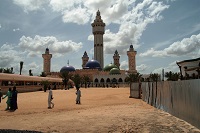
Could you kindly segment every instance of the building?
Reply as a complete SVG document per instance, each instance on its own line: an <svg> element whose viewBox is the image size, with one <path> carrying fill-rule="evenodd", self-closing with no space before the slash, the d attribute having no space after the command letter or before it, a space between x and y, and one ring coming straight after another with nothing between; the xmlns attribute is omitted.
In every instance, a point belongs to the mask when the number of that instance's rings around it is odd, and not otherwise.
<svg viewBox="0 0 200 133"><path fill-rule="evenodd" d="M105 29L105 24L101 18L100 11L98 10L96 14L96 18L92 24L92 30L94 37L94 59L90 60L89 59L87 52L85 51L82 57L82 69L76 69L72 66L68 65L61 68L60 72L53 72L47 73L50 71L50 60L52 56L53 55L49 54L49 49L47 49L43 55L42 55L44 59L44 66L43 70L51 77L59 77L61 71L61 73L67 70L71 74L73 75L78 74L81 76L87 75L90 79L90 83L94 86L106 86L112 84L125 84L125 79L127 76L127 72L130 73L137 73L135 57L137 52L134 50L133 45L130 45L129 51L127 51L129 65L129 69L128 71L122 70L120 70L120 56L117 50L114 52L113 59L113 64L111 63L107 65L104 68L104 63L103 40L103 36Z"/></svg>
<svg viewBox="0 0 200 133"><path fill-rule="evenodd" d="M128 73L137 73L136 66L135 55L136 57L137 51L134 50L133 45L130 45L129 51L127 51L128 58L129 68Z"/></svg>
<svg viewBox="0 0 200 133"><path fill-rule="evenodd" d="M97 60L100 64L101 68L105 67L104 66L104 59L103 44L103 35L105 31L105 24L101 18L100 11L98 10L96 14L96 18L92 24L91 23L92 29L92 30L94 37L94 60Z"/></svg>
<svg viewBox="0 0 200 133"><path fill-rule="evenodd" d="M181 75L181 79L188 78L200 78L200 58L195 58L197 59L182 60L184 61L177 62L177 64L179 67Z"/></svg>
<svg viewBox="0 0 200 133"><path fill-rule="evenodd" d="M49 50L50 49L46 48L45 54L42 54L43 60L43 72L46 74L50 74L51 62L52 54L49 54Z"/></svg>

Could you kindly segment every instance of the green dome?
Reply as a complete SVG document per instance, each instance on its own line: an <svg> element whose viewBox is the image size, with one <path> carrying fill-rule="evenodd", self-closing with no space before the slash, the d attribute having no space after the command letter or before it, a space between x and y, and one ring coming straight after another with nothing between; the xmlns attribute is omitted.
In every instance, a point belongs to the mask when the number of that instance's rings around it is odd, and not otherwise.
<svg viewBox="0 0 200 133"><path fill-rule="evenodd" d="M117 68L113 68L111 69L109 74L112 74L110 75L115 74L121 74L119 69Z"/></svg>
<svg viewBox="0 0 200 133"><path fill-rule="evenodd" d="M103 70L105 71L109 71L113 68L119 68L117 66L111 63L111 64L106 65Z"/></svg>

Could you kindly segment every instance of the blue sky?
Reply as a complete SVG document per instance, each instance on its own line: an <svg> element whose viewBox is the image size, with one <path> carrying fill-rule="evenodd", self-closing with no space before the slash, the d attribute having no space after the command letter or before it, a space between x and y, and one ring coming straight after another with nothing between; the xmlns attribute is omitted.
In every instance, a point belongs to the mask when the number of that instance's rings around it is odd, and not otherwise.
<svg viewBox="0 0 200 133"><path fill-rule="evenodd" d="M161 70L179 72L175 61L180 61L188 59L197 58L200 56L200 0L111 0L37 0L0 0L0 67L6 68L13 67L15 73L19 73L19 62L23 60L24 64L22 74L28 75L28 70L31 69L34 75L39 75L43 70L43 60L42 56L47 46L53 55L51 69L54 72L58 71L69 62L73 66L77 69L81 69L82 57L86 50L91 60L93 57L93 38L91 24L96 16L96 12L99 8L103 20L106 24L104 38L104 66L113 61L113 55L115 50L119 50L121 69L128 70L128 60L126 52L132 43L137 52L136 59L137 70L142 74L155 73L161 73Z"/></svg>

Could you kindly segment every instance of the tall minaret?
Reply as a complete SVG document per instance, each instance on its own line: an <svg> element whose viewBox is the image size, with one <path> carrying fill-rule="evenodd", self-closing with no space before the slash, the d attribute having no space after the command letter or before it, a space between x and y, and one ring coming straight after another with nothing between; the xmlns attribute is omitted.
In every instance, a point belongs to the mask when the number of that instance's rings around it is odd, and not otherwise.
<svg viewBox="0 0 200 133"><path fill-rule="evenodd" d="M96 14L96 18L92 24L91 24L92 26L94 38L94 59L97 60L100 64L101 68L105 67L104 66L104 59L103 44L103 36L105 29L105 24L101 18L100 11L98 10Z"/></svg>
<svg viewBox="0 0 200 133"><path fill-rule="evenodd" d="M113 57L114 62L114 66L115 65L119 68L120 68L120 64L119 61L120 57L117 50L116 50Z"/></svg>
<svg viewBox="0 0 200 133"><path fill-rule="evenodd" d="M136 62L135 57L137 53L138 52L134 50L133 45L130 45L129 51L127 51L129 66L128 74L129 73L137 73L136 66Z"/></svg>
<svg viewBox="0 0 200 133"><path fill-rule="evenodd" d="M52 54L49 54L49 50L50 49L46 48L45 54L42 54L43 60L44 58L43 63L43 72L47 73L46 74L50 73L51 63Z"/></svg>
<svg viewBox="0 0 200 133"><path fill-rule="evenodd" d="M83 56L82 59L82 68L84 68L89 59L89 58L86 51L85 51Z"/></svg>

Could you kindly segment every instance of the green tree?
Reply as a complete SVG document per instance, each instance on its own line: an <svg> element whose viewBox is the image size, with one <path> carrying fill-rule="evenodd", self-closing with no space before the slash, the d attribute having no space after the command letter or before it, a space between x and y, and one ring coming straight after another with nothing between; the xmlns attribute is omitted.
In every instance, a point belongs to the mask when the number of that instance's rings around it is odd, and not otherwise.
<svg viewBox="0 0 200 133"><path fill-rule="evenodd" d="M76 87L78 87L79 86L81 82L81 78L79 74L75 74L72 78L73 81Z"/></svg>
<svg viewBox="0 0 200 133"><path fill-rule="evenodd" d="M23 65L23 63L25 62L21 61L20 62L20 76L22 71Z"/></svg>
<svg viewBox="0 0 200 133"><path fill-rule="evenodd" d="M6 73L13 74L13 70L12 67L10 68L5 68L7 69L1 68L1 70L0 71L4 73Z"/></svg>
<svg viewBox="0 0 200 133"><path fill-rule="evenodd" d="M30 68L29 72L29 76L33 76L32 71Z"/></svg>
<svg viewBox="0 0 200 133"><path fill-rule="evenodd" d="M48 76L44 73L46 72L41 72L40 77L45 77Z"/></svg>
<svg viewBox="0 0 200 133"><path fill-rule="evenodd" d="M43 81L40 83L43 85L44 91L45 93L49 85L49 81L47 80Z"/></svg>
<svg viewBox="0 0 200 133"><path fill-rule="evenodd" d="M134 82L138 82L142 75L139 73L134 74L136 73L134 73L132 73L128 75L125 79L125 81L130 83L130 85Z"/></svg>
<svg viewBox="0 0 200 133"><path fill-rule="evenodd" d="M165 73L165 77L166 77L168 81L177 81L180 77L180 73L174 73L171 71Z"/></svg>
<svg viewBox="0 0 200 133"><path fill-rule="evenodd" d="M3 73L3 68L0 68L0 73Z"/></svg>
<svg viewBox="0 0 200 133"><path fill-rule="evenodd" d="M132 83L137 82L139 82L141 78L142 75L139 73L134 74L136 73L134 73L132 73L128 75L125 79L125 81L130 83L130 92L131 90ZM138 98L140 98L140 93L141 91L140 82L138 88L139 86L138 90L139 88L138 94ZM131 92L130 93L131 95Z"/></svg>
<svg viewBox="0 0 200 133"><path fill-rule="evenodd" d="M68 82L70 78L69 72L67 71L65 71L61 73L60 76L62 79L63 83L65 87L66 90L66 86L68 89Z"/></svg>
<svg viewBox="0 0 200 133"><path fill-rule="evenodd" d="M82 80L83 78L83 83L85 84L85 88L87 88L87 82L91 81L90 80L90 77L87 75L83 75Z"/></svg>
<svg viewBox="0 0 200 133"><path fill-rule="evenodd" d="M11 67L11 73L13 73L13 67Z"/></svg>

